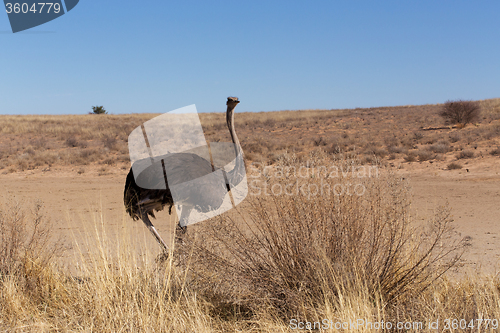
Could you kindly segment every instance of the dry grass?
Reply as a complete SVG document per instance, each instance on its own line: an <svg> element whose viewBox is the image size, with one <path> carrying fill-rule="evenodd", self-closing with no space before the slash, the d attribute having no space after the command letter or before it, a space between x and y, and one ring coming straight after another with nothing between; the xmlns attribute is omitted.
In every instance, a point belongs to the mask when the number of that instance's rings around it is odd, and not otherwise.
<svg viewBox="0 0 500 333"><path fill-rule="evenodd" d="M250 186L248 201L241 205L237 214L228 214L192 227L168 259L155 261L146 253L138 253L128 238L135 236L124 226L123 239L111 239L99 228L91 235L76 268L76 275L57 267L44 233L11 232L12 228L31 231L30 225L39 225L36 211L31 218L18 207L3 207L1 212L15 212L1 215L2 241L0 248L6 260L0 266L0 330L19 332L57 331L140 332L223 332L227 331L264 332L288 331L293 320L316 322L326 319L335 323L355 320L424 322L447 318L498 318L500 314L499 284L497 280L471 276L461 281L449 281L441 275L456 263L463 245L450 227L452 223L447 208L438 209L434 218L425 225L416 225L409 211L408 185L404 180L390 174L379 174L374 166L364 170L355 156L329 156L313 151L304 162L292 154L283 154L272 168L261 169L262 174ZM288 193L277 191L289 185L304 185L307 189ZM12 248L19 248L21 255L5 256ZM296 174L306 164L307 174ZM334 192L317 195L320 188ZM48 245L31 247L33 241ZM371 331L365 327L358 327L358 331Z"/></svg>
<svg viewBox="0 0 500 333"><path fill-rule="evenodd" d="M478 126L471 125L461 129L444 129L423 132L422 128L442 125L442 119L437 115L442 105L430 105L334 110L308 110L250 113L238 112L235 118L236 126L247 160L271 164L276 162L279 156L286 152L296 153L300 157L307 155L312 150L321 150L336 154L352 151L361 152L365 157L360 159L365 163L372 163L374 159L403 161L411 152L415 154L410 160L418 160L417 152L427 150L441 154L452 154L459 146L464 149L477 148L487 154L490 146L499 144L500 132L500 99L481 100L482 117ZM130 115L13 116L0 116L0 169L5 173L37 169L45 169L55 166L69 167L104 164L115 165L117 169L129 167L127 140L131 131L144 122L156 116L156 114L136 114ZM223 113L199 114L208 142L230 141Z"/></svg>

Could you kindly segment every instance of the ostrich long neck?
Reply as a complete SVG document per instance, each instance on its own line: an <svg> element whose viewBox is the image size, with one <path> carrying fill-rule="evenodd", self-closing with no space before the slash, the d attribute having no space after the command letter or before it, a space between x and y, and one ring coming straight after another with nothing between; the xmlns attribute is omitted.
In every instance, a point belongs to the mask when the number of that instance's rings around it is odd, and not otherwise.
<svg viewBox="0 0 500 333"><path fill-rule="evenodd" d="M233 144L234 144L235 156L236 160L235 162L235 166L232 170L228 172L228 180L230 184L234 186L240 183L243 178L244 171L243 168L243 164L241 163L243 156L243 152L239 140L235 131L234 122L234 109L236 104L228 105L226 115L226 120Z"/></svg>
<svg viewBox="0 0 500 333"><path fill-rule="evenodd" d="M227 124L231 137L233 143L235 147L235 157L240 156L238 155L242 153L242 151L239 140L235 131L234 122L234 109L236 105L236 104L232 105L228 105L226 113L226 120Z"/></svg>

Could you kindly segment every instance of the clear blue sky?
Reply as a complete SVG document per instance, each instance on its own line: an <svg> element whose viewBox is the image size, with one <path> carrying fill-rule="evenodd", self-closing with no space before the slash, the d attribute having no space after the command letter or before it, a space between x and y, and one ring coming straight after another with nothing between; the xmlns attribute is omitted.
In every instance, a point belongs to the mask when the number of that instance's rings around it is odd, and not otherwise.
<svg viewBox="0 0 500 333"><path fill-rule="evenodd" d="M482 99L500 97L500 1L372 1L256 1L147 1L113 0L97 1L81 0L74 9L56 20L20 33L12 34L6 12L0 15L0 114L83 114L89 112L92 105L102 105L111 113L164 112L195 103L200 112L225 111L225 97L233 94L242 100L238 111L267 111L289 109L323 109L437 103L450 99Z"/></svg>

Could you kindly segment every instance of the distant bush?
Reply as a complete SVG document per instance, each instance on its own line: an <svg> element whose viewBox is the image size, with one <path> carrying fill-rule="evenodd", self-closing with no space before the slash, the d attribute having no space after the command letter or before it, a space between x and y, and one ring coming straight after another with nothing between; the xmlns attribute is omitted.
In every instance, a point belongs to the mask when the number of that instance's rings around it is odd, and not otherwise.
<svg viewBox="0 0 500 333"><path fill-rule="evenodd" d="M415 162L417 159L417 157L415 153L413 152L409 152L404 158L405 161L408 162Z"/></svg>
<svg viewBox="0 0 500 333"><path fill-rule="evenodd" d="M114 137L106 135L104 135L102 139L102 141L105 147L111 150L116 150L117 148L117 139Z"/></svg>
<svg viewBox="0 0 500 333"><path fill-rule="evenodd" d="M103 106L92 106L93 113L96 114L107 114L107 112L104 108Z"/></svg>
<svg viewBox="0 0 500 333"><path fill-rule="evenodd" d="M435 153L446 153L450 151L450 147L449 146L446 142L441 142L441 141L437 143L430 146L429 149L431 151Z"/></svg>
<svg viewBox="0 0 500 333"><path fill-rule="evenodd" d="M78 145L78 140L74 137L72 136L68 138L65 142L65 144L69 147L77 147Z"/></svg>
<svg viewBox="0 0 500 333"><path fill-rule="evenodd" d="M454 162L453 162L449 164L448 163L447 169L448 167L448 170L458 169L462 169L462 165L458 163Z"/></svg>
<svg viewBox="0 0 500 333"><path fill-rule="evenodd" d="M458 142L461 138L459 133L458 132L454 132L449 135L449 137L451 142L453 143Z"/></svg>
<svg viewBox="0 0 500 333"><path fill-rule="evenodd" d="M471 101L458 100L454 101L446 101L439 113L439 115L445 119L446 123L455 124L460 124L464 126L470 123L479 119L480 113L481 108L479 102Z"/></svg>
<svg viewBox="0 0 500 333"><path fill-rule="evenodd" d="M456 156L458 160L459 159L465 159L474 157L474 152L469 150L463 150Z"/></svg>
<svg viewBox="0 0 500 333"><path fill-rule="evenodd" d="M497 147L497 148L491 151L490 152L491 155L494 156L499 156L500 154L500 147Z"/></svg>
<svg viewBox="0 0 500 333"><path fill-rule="evenodd" d="M317 137L319 138L313 139L314 146L323 146L327 145L327 141L322 137Z"/></svg>
<svg viewBox="0 0 500 333"><path fill-rule="evenodd" d="M387 151L391 154L400 153L404 151L404 148L396 145L391 145L387 147Z"/></svg>
<svg viewBox="0 0 500 333"><path fill-rule="evenodd" d="M435 154L429 151L423 150L418 152L418 160L421 162L433 159L435 158Z"/></svg>

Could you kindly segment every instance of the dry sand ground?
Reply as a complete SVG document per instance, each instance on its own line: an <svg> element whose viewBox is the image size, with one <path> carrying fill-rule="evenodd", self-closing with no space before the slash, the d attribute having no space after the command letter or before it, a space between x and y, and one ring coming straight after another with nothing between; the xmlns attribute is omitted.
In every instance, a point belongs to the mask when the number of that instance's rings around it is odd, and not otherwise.
<svg viewBox="0 0 500 333"><path fill-rule="evenodd" d="M425 220L431 217L435 208L448 202L455 222L457 232L463 237L470 237L470 244L462 262L462 272L468 270L485 273L495 273L500 271L500 246L498 240L500 233L500 164L497 157L487 157L480 159L475 159L459 170L446 170L446 162L401 163L394 161L396 171L409 179L413 194L412 207L419 220ZM99 176L97 172L90 171L80 175L69 169L60 168L45 172L38 170L0 175L0 181L3 189L0 200L4 201L13 198L19 201L28 201L43 200L46 215L54 221L55 230L70 243L95 229L95 220L100 221L100 213L108 227L107 231L110 238L119 237L126 226L132 228L132 233L138 240L146 238L154 251L159 251L155 242L141 221L134 222L126 215L123 205L123 189L126 171L118 169L113 173ZM176 218L164 211L159 213L155 225L166 240L171 237ZM67 256L74 258L71 253L76 251L75 245Z"/></svg>

